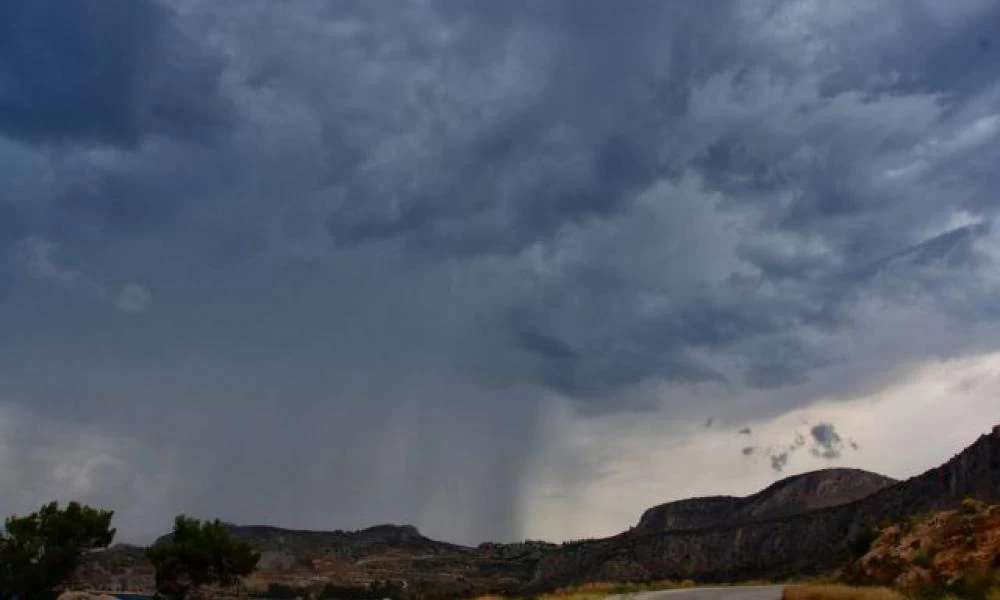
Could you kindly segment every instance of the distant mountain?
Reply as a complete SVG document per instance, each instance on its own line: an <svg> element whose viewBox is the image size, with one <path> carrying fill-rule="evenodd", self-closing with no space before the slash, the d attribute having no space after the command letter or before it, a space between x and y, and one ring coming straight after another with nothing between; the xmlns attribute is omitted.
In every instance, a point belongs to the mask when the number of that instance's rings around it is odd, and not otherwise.
<svg viewBox="0 0 1000 600"><path fill-rule="evenodd" d="M328 586L342 597L382 597L388 588L403 597L452 596L531 592L587 581L614 581L664 579L692 579L705 582L787 577L819 572L838 566L846 559L849 540L866 526L926 512L956 508L967 495L991 502L1000 502L1000 425L940 467L902 482L857 469L827 469L784 479L746 498L714 497L671 502L647 510L633 529L609 538L555 545L546 543L486 544L473 548L428 539L411 526L382 525L356 532L293 531L272 527L231 527L233 534L251 541L263 555L259 570L248 583L252 590L292 596L307 590L319 591ZM152 588L152 572L139 547L117 547L88 556L73 587L81 589L144 592Z"/></svg>
<svg viewBox="0 0 1000 600"><path fill-rule="evenodd" d="M641 517L635 531L639 533L650 533L732 526L759 520L790 516L821 508L845 504L865 497L898 482L878 474L856 469L824 469L786 478L753 495L745 497L719 496L688 499L664 504L647 510Z"/></svg>

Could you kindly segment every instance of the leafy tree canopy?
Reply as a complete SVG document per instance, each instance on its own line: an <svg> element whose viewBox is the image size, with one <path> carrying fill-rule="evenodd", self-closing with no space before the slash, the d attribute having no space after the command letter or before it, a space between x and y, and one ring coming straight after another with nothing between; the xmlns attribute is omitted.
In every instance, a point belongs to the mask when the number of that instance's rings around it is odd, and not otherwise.
<svg viewBox="0 0 1000 600"><path fill-rule="evenodd" d="M148 549L147 554L156 571L156 586L159 594L182 600L202 586L213 584L228 586L238 582L240 577L246 576L253 572L260 558L248 541L235 539L220 520L205 522L181 515L176 518L172 536Z"/></svg>
<svg viewBox="0 0 1000 600"><path fill-rule="evenodd" d="M0 535L0 600L8 600L15 597L21 600L44 600L55 596L54 588L66 581L74 572L83 553L95 549L106 547L112 542L116 531L109 526L114 512L96 509L74 502L61 509L56 501L44 506L37 512L23 517L13 516L8 518Z"/></svg>

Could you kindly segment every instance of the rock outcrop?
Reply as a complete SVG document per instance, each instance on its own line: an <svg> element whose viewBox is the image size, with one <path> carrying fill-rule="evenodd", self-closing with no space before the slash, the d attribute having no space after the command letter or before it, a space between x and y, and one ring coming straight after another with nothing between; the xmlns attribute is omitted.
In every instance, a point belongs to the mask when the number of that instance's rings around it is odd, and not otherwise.
<svg viewBox="0 0 1000 600"><path fill-rule="evenodd" d="M969 499L964 501L961 509L911 517L883 528L867 553L851 566L847 574L848 578L860 583L890 586L904 590L914 595L933 595L926 592L945 591L957 597L972 597L995 583L994 579L1000 571L1000 505L990 505Z"/></svg>

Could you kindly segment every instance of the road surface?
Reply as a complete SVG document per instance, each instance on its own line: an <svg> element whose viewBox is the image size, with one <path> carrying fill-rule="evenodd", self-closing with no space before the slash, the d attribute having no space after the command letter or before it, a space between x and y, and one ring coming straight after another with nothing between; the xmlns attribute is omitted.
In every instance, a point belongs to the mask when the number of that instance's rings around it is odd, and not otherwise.
<svg viewBox="0 0 1000 600"><path fill-rule="evenodd" d="M742 586L720 587L690 588L610 596L607 600L780 600L784 586Z"/></svg>

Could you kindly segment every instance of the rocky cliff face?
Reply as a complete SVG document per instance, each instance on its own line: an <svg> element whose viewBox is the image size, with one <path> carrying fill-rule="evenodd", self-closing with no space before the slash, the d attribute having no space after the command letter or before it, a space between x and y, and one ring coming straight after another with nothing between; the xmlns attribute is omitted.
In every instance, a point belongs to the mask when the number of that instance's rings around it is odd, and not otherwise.
<svg viewBox="0 0 1000 600"><path fill-rule="evenodd" d="M753 495L741 498L725 496L689 499L665 504L646 510L635 529L640 533L651 533L733 526L761 520L791 516L817 509L844 504L863 498L895 483L893 479L878 474L856 469L826 469L786 478Z"/></svg>
<svg viewBox="0 0 1000 600"><path fill-rule="evenodd" d="M814 573L838 566L846 558L849 539L869 525L936 510L957 508L965 496L1000 503L1000 426L942 466L900 483L862 470L832 469L785 479L748 498L717 497L670 503L646 511L636 528L611 538L558 545L541 543L485 544L472 548L430 540L411 527L380 526L357 532L292 531L269 527L232 527L233 534L251 540L262 554L259 572L248 582L252 590L318 591L331 584L353 598L383 596L386 584L401 596L473 596L477 594L533 591L589 581L688 579L708 582L781 577ZM89 556L75 586L84 589L145 591L152 587L152 572L138 548L122 547Z"/></svg>

